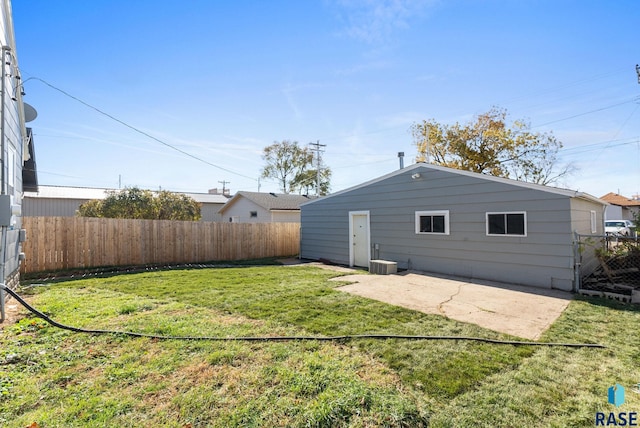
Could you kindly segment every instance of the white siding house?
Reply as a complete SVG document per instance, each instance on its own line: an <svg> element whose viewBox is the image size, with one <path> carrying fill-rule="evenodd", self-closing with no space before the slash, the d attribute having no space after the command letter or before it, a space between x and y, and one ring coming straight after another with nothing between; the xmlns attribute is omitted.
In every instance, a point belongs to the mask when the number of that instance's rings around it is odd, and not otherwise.
<svg viewBox="0 0 640 428"><path fill-rule="evenodd" d="M400 268L549 288L573 290L575 280L575 258L574 233L602 235L605 202L584 193L533 184L427 164L416 164L358 186L301 205L301 258L320 259L352 266L368 266L370 259L382 259L396 262Z"/></svg>
<svg viewBox="0 0 640 428"><path fill-rule="evenodd" d="M300 205L313 199L305 195L282 194L239 191L220 209L219 214L223 217L223 221L249 223L282 222L300 222Z"/></svg>

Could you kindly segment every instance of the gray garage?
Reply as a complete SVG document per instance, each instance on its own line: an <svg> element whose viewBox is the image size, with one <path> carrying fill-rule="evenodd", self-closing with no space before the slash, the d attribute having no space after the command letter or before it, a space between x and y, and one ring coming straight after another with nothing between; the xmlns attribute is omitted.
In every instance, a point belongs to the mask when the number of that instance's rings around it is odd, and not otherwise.
<svg viewBox="0 0 640 428"><path fill-rule="evenodd" d="M346 190L301 205L301 258L326 261L353 266L367 266L371 259L395 261L400 269L408 269L540 287L573 290L575 286L575 233L603 235L603 213L606 202L585 193L522 182L422 163L418 163Z"/></svg>

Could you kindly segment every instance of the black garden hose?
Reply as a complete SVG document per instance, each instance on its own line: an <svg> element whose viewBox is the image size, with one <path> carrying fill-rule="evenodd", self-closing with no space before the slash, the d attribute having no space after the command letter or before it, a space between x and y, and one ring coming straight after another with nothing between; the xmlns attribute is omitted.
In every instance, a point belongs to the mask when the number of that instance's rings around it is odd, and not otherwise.
<svg viewBox="0 0 640 428"><path fill-rule="evenodd" d="M251 341L256 342L279 341L346 341L360 339L383 339L426 340L472 341L503 345L526 346L546 346L580 348L607 348L600 344L559 343L499 340L486 338L461 336L435 336L380 334L372 334L329 336L273 336L239 337L191 336L170 336L150 334L136 332L80 328L66 325L56 321L31 306L14 291L0 283L1 288L13 297L28 310L54 327L78 333L119 335L123 336L147 338L161 340L221 341Z"/></svg>

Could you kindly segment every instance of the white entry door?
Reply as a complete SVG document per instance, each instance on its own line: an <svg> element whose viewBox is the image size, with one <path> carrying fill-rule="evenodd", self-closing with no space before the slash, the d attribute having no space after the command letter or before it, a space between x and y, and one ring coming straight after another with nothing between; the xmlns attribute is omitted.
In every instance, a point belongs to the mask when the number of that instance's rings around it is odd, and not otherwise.
<svg viewBox="0 0 640 428"><path fill-rule="evenodd" d="M349 242L350 244L350 265L355 266L368 267L370 256L369 216L369 212L367 211L349 212L350 218L349 230L350 236Z"/></svg>

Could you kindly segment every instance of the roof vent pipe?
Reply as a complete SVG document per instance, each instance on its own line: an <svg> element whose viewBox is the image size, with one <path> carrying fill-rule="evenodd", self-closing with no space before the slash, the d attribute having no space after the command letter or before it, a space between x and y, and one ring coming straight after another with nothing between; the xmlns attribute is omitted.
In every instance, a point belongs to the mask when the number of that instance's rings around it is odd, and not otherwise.
<svg viewBox="0 0 640 428"><path fill-rule="evenodd" d="M404 152L398 152L399 163L400 169L403 169L404 167Z"/></svg>

